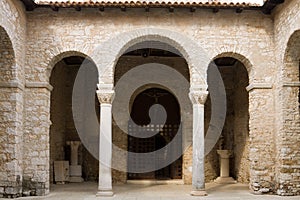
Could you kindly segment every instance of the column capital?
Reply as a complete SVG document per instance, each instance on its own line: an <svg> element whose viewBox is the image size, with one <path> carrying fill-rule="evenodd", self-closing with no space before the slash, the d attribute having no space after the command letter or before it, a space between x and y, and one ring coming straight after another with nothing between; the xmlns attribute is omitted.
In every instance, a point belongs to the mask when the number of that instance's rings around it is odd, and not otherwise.
<svg viewBox="0 0 300 200"><path fill-rule="evenodd" d="M192 87L190 90L189 97L193 105L194 104L200 104L204 105L206 101L208 95L208 91L196 89L192 89Z"/></svg>
<svg viewBox="0 0 300 200"><path fill-rule="evenodd" d="M96 91L98 99L101 104L103 103L112 104L114 97L115 93L113 88L113 84L98 84L97 86L98 88L97 93Z"/></svg>
<svg viewBox="0 0 300 200"><path fill-rule="evenodd" d="M67 141L66 144L70 146L72 147L70 148L78 148L81 143L80 141Z"/></svg>
<svg viewBox="0 0 300 200"><path fill-rule="evenodd" d="M217 152L220 156L222 158L230 158L232 155L232 151L228 150L217 150Z"/></svg>

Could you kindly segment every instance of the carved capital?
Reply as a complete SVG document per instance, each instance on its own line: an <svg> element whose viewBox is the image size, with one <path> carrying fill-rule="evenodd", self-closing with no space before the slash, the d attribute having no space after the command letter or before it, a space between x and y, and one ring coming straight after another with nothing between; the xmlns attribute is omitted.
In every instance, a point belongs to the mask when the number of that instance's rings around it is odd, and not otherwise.
<svg viewBox="0 0 300 200"><path fill-rule="evenodd" d="M97 91L97 95L98 99L101 104L104 103L108 104L112 104L114 97L115 92L113 90L111 91L104 91L106 92L101 91Z"/></svg>
<svg viewBox="0 0 300 200"><path fill-rule="evenodd" d="M100 103L103 104L101 103L108 104L112 104L114 97L115 93L113 89L113 85L111 84L98 84L97 96Z"/></svg>
<svg viewBox="0 0 300 200"><path fill-rule="evenodd" d="M194 104L200 104L204 105L206 101L208 95L208 91L201 90L197 90L191 89L189 95L190 99L193 105Z"/></svg>
<svg viewBox="0 0 300 200"><path fill-rule="evenodd" d="M81 143L80 141L68 141L66 142L68 146L69 144L71 148L72 149L73 149L77 150L79 146Z"/></svg>

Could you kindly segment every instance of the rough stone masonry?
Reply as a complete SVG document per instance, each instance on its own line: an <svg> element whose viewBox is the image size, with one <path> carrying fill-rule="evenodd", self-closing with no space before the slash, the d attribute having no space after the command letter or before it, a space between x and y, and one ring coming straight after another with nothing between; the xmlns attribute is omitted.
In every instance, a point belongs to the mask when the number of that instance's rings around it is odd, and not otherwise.
<svg viewBox="0 0 300 200"><path fill-rule="evenodd" d="M50 191L50 183L53 183L53 160L69 160L66 140L79 140L72 118L71 101L72 88L79 65L66 62L65 58L87 58L92 61L99 72L100 82L114 84L126 71L140 64L154 62L165 64L178 71L189 80L191 86L206 86L208 66L211 61L223 60L218 66L224 82L227 96L227 111L225 125L222 131L223 138L205 158L205 175L207 183L219 176L219 159L216 152L221 146L234 151L229 173L239 182L248 183L251 191L258 194L268 193L285 196L292 195L300 195L300 135L299 102L300 18L300 1L290 0L276 6L269 15L255 9L238 12L233 9L197 9L192 12L188 9L168 9L164 7L152 9L148 12L141 8L108 8L103 11L95 8L76 8L39 7L29 12L20 0L0 0L0 159L0 197L18 197L24 195L47 195ZM173 47L181 53L181 57L151 57L145 58L124 54L128 48L149 40L156 41ZM79 159L85 180L98 180L98 162L84 147L80 147ZM182 157L182 179L185 184L192 184L193 149L191 145ZM129 148L127 138L113 122L113 142L125 149ZM126 183L128 174L113 169L112 176L114 182ZM192 133L192 110L183 113L186 132ZM204 110L205 129L208 129L210 116L210 100L208 96ZM121 159L113 153L112 162L118 162L126 169L127 162L126 155ZM201 48L205 53L205 60L199 53ZM224 66L225 57L230 64ZM107 71L101 71L102 67L107 67Z"/></svg>

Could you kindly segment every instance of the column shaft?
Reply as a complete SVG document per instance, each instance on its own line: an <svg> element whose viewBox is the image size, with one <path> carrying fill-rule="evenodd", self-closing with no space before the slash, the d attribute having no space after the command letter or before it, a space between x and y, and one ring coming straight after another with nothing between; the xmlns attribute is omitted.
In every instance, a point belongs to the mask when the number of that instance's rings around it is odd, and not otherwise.
<svg viewBox="0 0 300 200"><path fill-rule="evenodd" d="M193 189L196 190L204 190L205 188L204 161L204 105L198 104L194 104L193 107L193 168L192 181Z"/></svg>
<svg viewBox="0 0 300 200"><path fill-rule="evenodd" d="M205 154L204 131L204 104L206 100L208 92L196 88L196 91L194 88L190 93L190 98L193 104L193 157L192 180L192 184L193 190L191 191L191 195L198 196L206 196L207 194L205 190L205 170L204 166L205 162Z"/></svg>
<svg viewBox="0 0 300 200"><path fill-rule="evenodd" d="M100 135L99 156L99 180L98 191L97 195L102 196L104 196L109 195L107 196L113 195L112 188L112 176L111 171L112 149L112 129L111 108L112 108L111 104L102 103L101 106L100 114L101 112L100 119Z"/></svg>
<svg viewBox="0 0 300 200"><path fill-rule="evenodd" d="M112 161L112 103L114 95L113 85L109 84L101 84L103 85L98 84L98 89L97 94L100 104L100 118L99 153L99 176L98 191L96 196L113 196L112 185L112 173L111 169Z"/></svg>

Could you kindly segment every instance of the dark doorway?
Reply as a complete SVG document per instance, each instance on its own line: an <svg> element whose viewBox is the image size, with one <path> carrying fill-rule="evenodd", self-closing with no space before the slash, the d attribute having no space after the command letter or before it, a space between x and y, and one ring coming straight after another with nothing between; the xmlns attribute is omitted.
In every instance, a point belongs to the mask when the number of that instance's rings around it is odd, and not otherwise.
<svg viewBox="0 0 300 200"><path fill-rule="evenodd" d="M131 112L131 119L133 120L128 122L128 130L129 134L128 139L128 151L138 153L143 153L152 152L162 148L168 144L175 136L176 134L180 134L181 139L181 134L180 124L181 120L179 104L175 96L166 90L157 88L151 88L143 91L137 95L133 102ZM161 169L152 172L142 173L128 173L128 179L158 179L162 180L167 179L182 179L182 157L181 157L171 164ZM152 123L149 114L149 110L154 104L158 104L164 107L166 112L166 121L163 125L153 119ZM146 167L146 165L155 163L157 164L162 162L163 157L156 156L146 162L142 163L128 156L128 164L129 172L136 168ZM156 131L157 129L157 134L146 138L141 138L145 132L150 129ZM171 154L175 151L181 151L182 145L180 141L180 144L176 144L177 149L172 150ZM154 116L151 118L156 118L154 109Z"/></svg>

